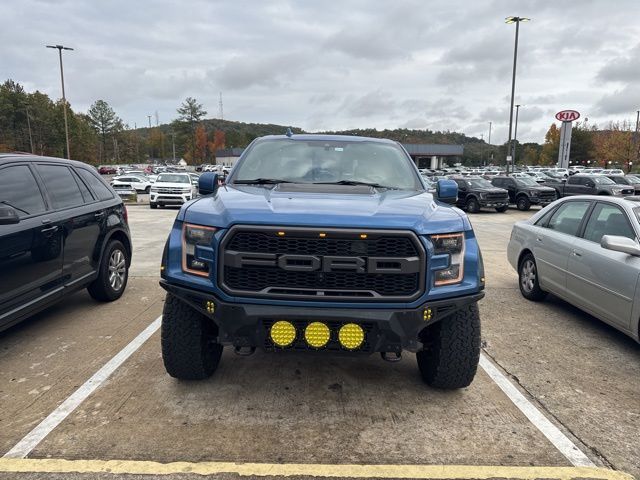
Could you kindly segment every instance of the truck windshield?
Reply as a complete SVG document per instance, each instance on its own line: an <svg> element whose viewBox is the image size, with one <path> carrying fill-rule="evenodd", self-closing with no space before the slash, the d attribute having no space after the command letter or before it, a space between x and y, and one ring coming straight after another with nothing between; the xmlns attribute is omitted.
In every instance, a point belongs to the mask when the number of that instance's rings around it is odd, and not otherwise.
<svg viewBox="0 0 640 480"><path fill-rule="evenodd" d="M402 149L395 144L361 141L356 142L345 140L334 141L318 140L306 141L287 139L262 140L253 145L235 171L229 183L252 183L256 180L263 184L286 182L291 183L331 183L348 185L361 183L396 189L413 190L424 190L410 159Z"/></svg>
<svg viewBox="0 0 640 480"><path fill-rule="evenodd" d="M187 184L191 182L190 177L186 175L180 174L160 174L156 180L156 182L163 183L185 183Z"/></svg>
<svg viewBox="0 0 640 480"><path fill-rule="evenodd" d="M482 179L467 179L466 182L470 187L475 188L495 188L488 180Z"/></svg>
<svg viewBox="0 0 640 480"><path fill-rule="evenodd" d="M529 177L521 177L516 179L517 183L521 186L538 186L538 184L533 178Z"/></svg>
<svg viewBox="0 0 640 480"><path fill-rule="evenodd" d="M594 180L597 184L610 185L615 184L615 182L607 177L601 176L593 176Z"/></svg>

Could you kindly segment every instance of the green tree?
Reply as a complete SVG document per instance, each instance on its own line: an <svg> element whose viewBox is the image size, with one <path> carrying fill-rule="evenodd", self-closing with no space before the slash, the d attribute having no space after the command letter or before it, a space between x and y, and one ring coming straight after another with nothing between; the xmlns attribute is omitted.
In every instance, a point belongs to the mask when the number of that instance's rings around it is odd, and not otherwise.
<svg viewBox="0 0 640 480"><path fill-rule="evenodd" d="M187 159L192 163L194 162L196 155L196 124L202 120L207 113L204 109L202 104L198 103L196 99L188 96L177 110L179 116L175 124L176 129L183 134L188 131L190 135L189 142L189 147L190 155Z"/></svg>
<svg viewBox="0 0 640 480"><path fill-rule="evenodd" d="M101 147L99 156L100 162L104 162L104 159L107 158L107 138L123 129L123 122L116 114L112 107L104 100L97 100L90 108L87 115L88 120L96 132L100 137L101 143ZM115 145L113 148L113 155L115 158Z"/></svg>

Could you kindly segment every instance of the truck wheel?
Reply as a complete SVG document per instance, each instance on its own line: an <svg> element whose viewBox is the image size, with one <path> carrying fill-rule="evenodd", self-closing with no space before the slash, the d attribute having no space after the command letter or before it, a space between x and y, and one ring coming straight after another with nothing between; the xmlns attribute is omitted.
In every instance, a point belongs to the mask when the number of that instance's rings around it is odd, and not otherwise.
<svg viewBox="0 0 640 480"><path fill-rule="evenodd" d="M520 291L525 298L532 301L541 301L546 297L547 293L540 288L538 277L536 262L532 254L528 253L521 260L518 269Z"/></svg>
<svg viewBox="0 0 640 480"><path fill-rule="evenodd" d="M161 345L163 361L166 370L172 377L185 380L198 380L207 378L213 374L219 363L223 349L222 345L215 342L217 334L217 328L213 321L198 312L171 294L167 294L164 307L161 328Z"/></svg>
<svg viewBox="0 0 640 480"><path fill-rule="evenodd" d="M503 213L507 211L508 207L509 206L502 206L500 207L496 207L496 211L500 213Z"/></svg>
<svg viewBox="0 0 640 480"><path fill-rule="evenodd" d="M517 206L518 210L522 211L526 211L530 210L531 205L529 200L526 196L522 196L517 199Z"/></svg>
<svg viewBox="0 0 640 480"><path fill-rule="evenodd" d="M145 194L149 194L150 192L150 188L152 187L148 186L147 186L144 191Z"/></svg>
<svg viewBox="0 0 640 480"><path fill-rule="evenodd" d="M476 373L480 352L480 336L481 330L479 312L477 303L472 303L428 328L421 338L424 344L424 349L416 354L419 369L423 379L427 384L435 388L450 389L464 388L470 385Z"/></svg>
<svg viewBox="0 0 640 480"><path fill-rule="evenodd" d="M477 213L480 209L481 208L479 203L477 199L472 197L468 200L466 205L466 209L468 213Z"/></svg>
<svg viewBox="0 0 640 480"><path fill-rule="evenodd" d="M116 300L122 296L126 287L128 278L128 270L130 262L128 256L127 250L121 242L117 240L112 240L106 245L101 259L97 278L87 287L88 292L93 299L100 301L108 302Z"/></svg>
<svg viewBox="0 0 640 480"><path fill-rule="evenodd" d="M151 209L157 209L158 205L155 203L150 203L149 205Z"/></svg>

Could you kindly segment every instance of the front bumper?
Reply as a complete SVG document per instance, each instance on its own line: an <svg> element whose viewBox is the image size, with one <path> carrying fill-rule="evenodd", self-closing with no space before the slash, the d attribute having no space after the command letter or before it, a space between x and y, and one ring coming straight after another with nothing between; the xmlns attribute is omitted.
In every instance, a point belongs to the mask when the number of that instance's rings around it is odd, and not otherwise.
<svg viewBox="0 0 640 480"><path fill-rule="evenodd" d="M214 321L218 327L218 342L224 345L232 345L236 347L254 347L269 350L281 350L272 344L269 338L269 327L277 320L288 320L296 326L297 336L296 341L287 349L300 350L317 350L305 344L303 330L309 323L317 321L327 324L331 331L331 339L327 345L319 350L339 352L344 350L337 341L337 330L346 323L358 323L365 332L365 341L360 348L349 353L369 354L375 352L392 352L399 353L403 350L418 351L422 348L418 335L424 328L437 322L470 304L477 302L485 296L483 292L471 295L430 302L418 308L412 309L366 309L365 305L362 309L331 307L286 307L270 305L231 303L225 302L208 293L168 283L165 279L159 283L168 292ZM207 302L213 302L213 308L207 309Z"/></svg>
<svg viewBox="0 0 640 480"><path fill-rule="evenodd" d="M484 199L479 199L480 206L484 208L497 208L504 207L509 205L509 200L507 199L502 200Z"/></svg>
<svg viewBox="0 0 640 480"><path fill-rule="evenodd" d="M169 194L154 192L152 191L150 194L150 203L169 204L181 204L185 203L193 198L191 193L181 194Z"/></svg>

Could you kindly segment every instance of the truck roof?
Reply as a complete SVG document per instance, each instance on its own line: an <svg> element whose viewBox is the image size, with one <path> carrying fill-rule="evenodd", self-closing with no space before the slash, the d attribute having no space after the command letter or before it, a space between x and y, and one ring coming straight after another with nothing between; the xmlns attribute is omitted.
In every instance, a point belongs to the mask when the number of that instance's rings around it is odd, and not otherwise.
<svg viewBox="0 0 640 480"><path fill-rule="evenodd" d="M271 135L259 137L258 140L282 139L294 141L328 141L351 142L372 142L388 144L397 144L397 142L388 139L358 136L342 135L307 134L294 134L290 136L284 135Z"/></svg>

